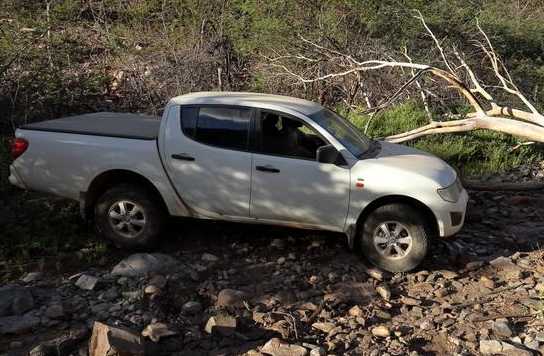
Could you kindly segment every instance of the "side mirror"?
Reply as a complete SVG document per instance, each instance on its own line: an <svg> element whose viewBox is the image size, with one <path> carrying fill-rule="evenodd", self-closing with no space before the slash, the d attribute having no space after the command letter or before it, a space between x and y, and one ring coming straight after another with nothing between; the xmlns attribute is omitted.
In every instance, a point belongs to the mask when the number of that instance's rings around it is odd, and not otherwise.
<svg viewBox="0 0 544 356"><path fill-rule="evenodd" d="M322 146L317 149L317 161L321 163L325 163L342 165L346 163L342 155L338 152L334 146L329 144Z"/></svg>

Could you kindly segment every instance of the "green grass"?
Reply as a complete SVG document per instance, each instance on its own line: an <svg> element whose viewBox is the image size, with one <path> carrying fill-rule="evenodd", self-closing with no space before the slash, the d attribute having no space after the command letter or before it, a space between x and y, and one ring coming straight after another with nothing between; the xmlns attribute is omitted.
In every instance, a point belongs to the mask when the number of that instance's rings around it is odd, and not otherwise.
<svg viewBox="0 0 544 356"><path fill-rule="evenodd" d="M467 133L432 135L409 142L405 144L434 154L443 159L461 171L463 175L468 176L486 175L504 172L523 164L544 159L544 151L541 146L523 146L513 151L511 149L521 141L512 136L488 130L477 130ZM374 138L382 137L410 130L425 124L427 120L425 113L416 103L408 102L385 111L375 116L368 128L367 135ZM343 114L362 131L370 117L353 112Z"/></svg>

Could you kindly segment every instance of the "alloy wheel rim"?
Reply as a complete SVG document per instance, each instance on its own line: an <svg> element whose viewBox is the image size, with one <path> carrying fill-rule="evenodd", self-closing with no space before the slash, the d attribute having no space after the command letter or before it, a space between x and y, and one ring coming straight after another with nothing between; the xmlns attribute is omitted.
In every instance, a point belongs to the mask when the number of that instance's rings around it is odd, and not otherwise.
<svg viewBox="0 0 544 356"><path fill-rule="evenodd" d="M373 242L377 252L383 257L389 259L400 259L406 257L411 250L412 249L413 241L412 237L407 227L403 224L397 221L386 221L379 224L375 230L373 236Z"/></svg>
<svg viewBox="0 0 544 356"><path fill-rule="evenodd" d="M127 238L135 238L144 230L146 222L146 216L143 208L137 203L127 200L124 200L113 203L108 212L108 218L110 225L116 233Z"/></svg>

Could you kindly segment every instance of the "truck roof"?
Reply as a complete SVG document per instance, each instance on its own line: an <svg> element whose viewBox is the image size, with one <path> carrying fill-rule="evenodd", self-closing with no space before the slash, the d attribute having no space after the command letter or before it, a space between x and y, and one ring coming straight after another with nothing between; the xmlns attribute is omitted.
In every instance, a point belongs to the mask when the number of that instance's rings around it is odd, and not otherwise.
<svg viewBox="0 0 544 356"><path fill-rule="evenodd" d="M183 95L171 99L170 104L181 105L208 105L212 104L227 105L234 105L254 107L261 107L264 103L271 108L279 110L286 109L294 110L305 115L310 115L323 109L321 105L307 100L286 96L259 93L243 92L196 92Z"/></svg>
<svg viewBox="0 0 544 356"><path fill-rule="evenodd" d="M155 140L158 136L160 125L160 118L154 116L138 114L105 112L94 113L71 116L58 119L44 121L25 125L21 128L27 130L58 132L77 134L126 138L134 139Z"/></svg>

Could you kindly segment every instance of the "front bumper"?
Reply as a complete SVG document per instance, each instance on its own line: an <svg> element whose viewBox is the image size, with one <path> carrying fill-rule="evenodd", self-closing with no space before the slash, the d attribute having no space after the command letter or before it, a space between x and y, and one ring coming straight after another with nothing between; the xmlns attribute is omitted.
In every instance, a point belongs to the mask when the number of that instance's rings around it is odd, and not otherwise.
<svg viewBox="0 0 544 356"><path fill-rule="evenodd" d="M11 184L23 189L26 189L26 187L23 182L22 180L17 173L14 166L12 165L10 165L10 174L8 178L8 179Z"/></svg>
<svg viewBox="0 0 544 356"><path fill-rule="evenodd" d="M466 209L469 197L467 192L464 188L459 199L456 203L446 203L441 209L433 211L436 215L440 236L443 237L451 236L460 231L464 223L466 216Z"/></svg>

